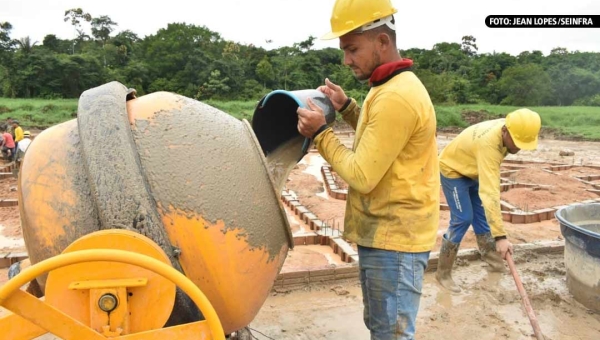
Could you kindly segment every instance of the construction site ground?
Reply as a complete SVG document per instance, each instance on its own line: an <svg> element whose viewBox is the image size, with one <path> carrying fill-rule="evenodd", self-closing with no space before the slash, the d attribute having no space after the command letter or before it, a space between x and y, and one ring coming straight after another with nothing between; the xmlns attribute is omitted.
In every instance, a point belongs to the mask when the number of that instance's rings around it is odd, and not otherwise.
<svg viewBox="0 0 600 340"><path fill-rule="evenodd" d="M510 274L488 273L485 263L471 257L457 260L455 279L464 288L462 293L450 294L440 288L435 281L432 266L425 277L422 300L417 322L417 339L533 339L533 332L522 306L520 297ZM277 284L258 315L250 326L256 339L369 339L368 331L362 321L362 296L358 278L353 277L313 282L294 281L294 285L285 285L285 280ZM516 155L509 155L503 165L503 183L526 183L523 187L513 187L500 196L509 208L503 210L520 214L582 201L600 199L593 184L600 185L600 178L589 177L583 182L575 177L600 175L600 144L593 142L562 141L542 139L537 151L522 151ZM600 333L600 315L589 310L573 299L567 289L562 252L544 253L516 248L515 261L546 339L596 339ZM329 228L342 232L346 201L332 197L325 184L322 167L327 164L320 155L312 150L292 171L285 185L285 190L294 194L296 199ZM298 245L289 253L281 273L285 274L344 268L356 268L356 258L340 257L339 248L332 245L315 243ZM551 214L547 219L526 223L504 222L512 243L526 246L539 244L542 249L545 242L563 242L559 223ZM0 207L0 254L25 252L19 221L18 206ZM315 228L289 206L284 204L294 237L317 234ZM0 179L0 199L16 199L16 179L9 177ZM439 250L442 235L448 226L450 213L441 207L437 241L431 256ZM475 235L469 230L461 246L462 251L476 248ZM338 130L338 135L349 148L352 144L353 134ZM455 135L440 134L437 139L440 151ZM347 189L347 185L333 173L337 189ZM7 280L7 267L0 270L0 285ZM564 170L549 171L558 164L569 166ZM559 156L560 151L573 151L573 156ZM446 202L441 193L441 204ZM356 245L348 243L355 251Z"/></svg>

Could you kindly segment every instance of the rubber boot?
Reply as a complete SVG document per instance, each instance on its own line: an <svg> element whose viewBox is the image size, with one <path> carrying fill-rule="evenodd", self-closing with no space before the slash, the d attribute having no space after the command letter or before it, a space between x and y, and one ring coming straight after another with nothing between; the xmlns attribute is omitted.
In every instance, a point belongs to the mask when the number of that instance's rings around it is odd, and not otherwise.
<svg viewBox="0 0 600 340"><path fill-rule="evenodd" d="M490 271L497 272L506 273L507 271L503 260L500 255L496 250L496 243L490 232L485 234L476 235L477 242L481 257L490 267Z"/></svg>
<svg viewBox="0 0 600 340"><path fill-rule="evenodd" d="M457 254L460 244L455 244L443 237L442 240L442 246L439 253L438 265L436 273L436 278L439 283L445 288L453 292L457 293L461 291L461 289L454 281L452 277L452 270Z"/></svg>

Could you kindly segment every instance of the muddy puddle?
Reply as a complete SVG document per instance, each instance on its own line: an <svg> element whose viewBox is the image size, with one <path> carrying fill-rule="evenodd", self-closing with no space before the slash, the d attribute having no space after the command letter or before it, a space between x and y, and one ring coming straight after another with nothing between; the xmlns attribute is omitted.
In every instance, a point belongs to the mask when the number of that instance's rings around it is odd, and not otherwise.
<svg viewBox="0 0 600 340"><path fill-rule="evenodd" d="M487 273L486 265L478 261L465 261L455 269L454 277L464 290L460 294L450 294L440 288L434 278L434 273L426 273L421 306L418 316L416 339L434 340L447 339L477 340L482 339L534 339L530 323L523 309L518 291L510 274ZM369 339L369 335L362 321L362 294L357 280L340 284L316 286L297 291L272 293L250 327L274 339ZM600 332L600 317L572 299L565 285L565 271L561 255L540 255L529 251L514 255L517 268L537 317L541 328L547 340L566 339L598 339ZM268 339L255 332L257 339Z"/></svg>

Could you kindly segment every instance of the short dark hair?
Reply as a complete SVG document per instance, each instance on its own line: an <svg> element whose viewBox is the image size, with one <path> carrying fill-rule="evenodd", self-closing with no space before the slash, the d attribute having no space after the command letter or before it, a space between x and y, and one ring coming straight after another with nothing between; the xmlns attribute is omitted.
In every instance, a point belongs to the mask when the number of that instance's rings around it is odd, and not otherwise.
<svg viewBox="0 0 600 340"><path fill-rule="evenodd" d="M387 25L384 25L377 27L363 33L370 35L369 36L373 39L375 39L377 35L381 34L382 33L387 34L394 45L395 47L396 45L396 31L392 29L388 26ZM395 25L395 19L392 15L391 23Z"/></svg>

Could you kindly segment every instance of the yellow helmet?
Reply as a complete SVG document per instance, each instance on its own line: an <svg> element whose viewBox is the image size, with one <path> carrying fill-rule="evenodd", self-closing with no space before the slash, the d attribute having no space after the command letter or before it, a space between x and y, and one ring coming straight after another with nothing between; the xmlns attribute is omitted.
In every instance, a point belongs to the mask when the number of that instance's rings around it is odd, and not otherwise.
<svg viewBox="0 0 600 340"><path fill-rule="evenodd" d="M535 150L537 147L538 139L538 135L541 128L541 119L538 113L535 112L528 109L520 109L510 113L506 117L505 124L515 144L519 149L528 150Z"/></svg>
<svg viewBox="0 0 600 340"><path fill-rule="evenodd" d="M326 40L334 39L366 25L371 25L365 28L365 30L386 24L392 28L394 27L390 17L398 11L392 5L391 0L336 0L330 21L332 31L324 35L321 39Z"/></svg>

